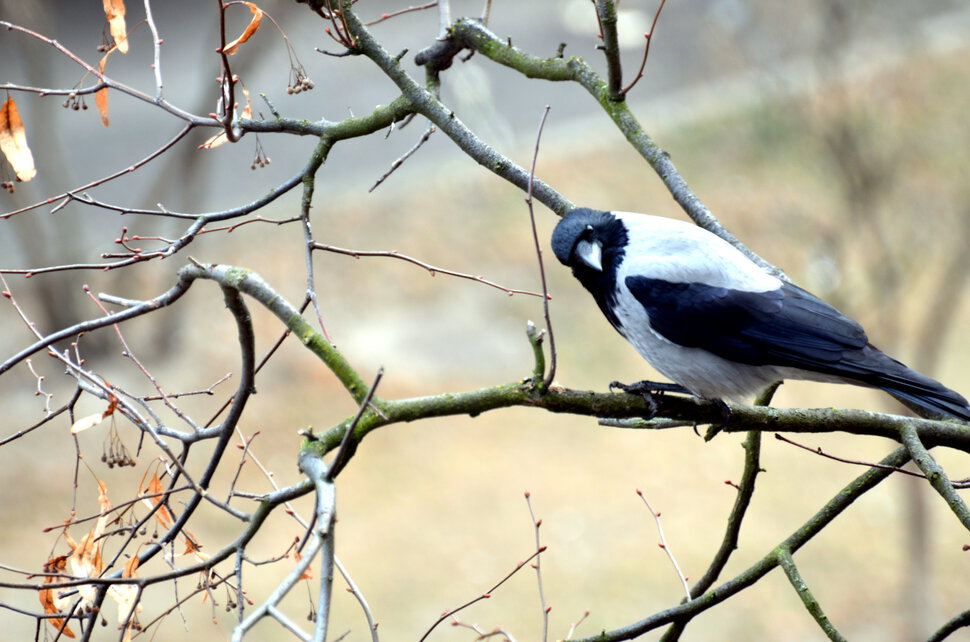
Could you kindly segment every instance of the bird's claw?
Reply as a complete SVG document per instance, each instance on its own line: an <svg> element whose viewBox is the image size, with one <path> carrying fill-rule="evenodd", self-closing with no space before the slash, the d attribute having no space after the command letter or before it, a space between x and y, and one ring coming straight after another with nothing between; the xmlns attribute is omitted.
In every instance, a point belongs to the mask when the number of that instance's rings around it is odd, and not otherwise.
<svg viewBox="0 0 970 642"><path fill-rule="evenodd" d="M732 410L722 399L710 399L709 401L718 411L720 415L720 420L716 423L712 422L704 436L704 441L709 441L728 425L732 417Z"/></svg>
<svg viewBox="0 0 970 642"><path fill-rule="evenodd" d="M692 394L687 389L678 384L666 382L657 382L646 380L642 380L628 385L618 381L612 381L609 385L610 390L620 390L625 393L630 394L644 394L645 392L662 394L668 392L680 394Z"/></svg>
<svg viewBox="0 0 970 642"><path fill-rule="evenodd" d="M657 414L658 406L655 396L662 396L664 393L669 392L689 394L689 391L677 384L662 382L654 382L645 380L629 384L625 384L618 381L612 381L609 385L610 391L619 390L627 394L637 395L643 398L647 405L647 412L645 419L651 419Z"/></svg>

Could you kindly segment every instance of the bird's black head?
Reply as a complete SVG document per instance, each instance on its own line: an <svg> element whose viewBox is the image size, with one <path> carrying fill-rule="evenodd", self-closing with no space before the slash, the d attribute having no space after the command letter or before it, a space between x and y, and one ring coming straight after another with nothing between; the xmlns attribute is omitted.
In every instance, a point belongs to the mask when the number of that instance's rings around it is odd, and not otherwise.
<svg viewBox="0 0 970 642"><path fill-rule="evenodd" d="M557 225L553 232L551 246L560 262L572 268L573 274L592 295L605 315L618 330L622 327L614 311L616 300L616 270L624 258L629 238L625 225L612 213L584 208L569 211Z"/></svg>
<svg viewBox="0 0 970 642"><path fill-rule="evenodd" d="M603 272L602 255L605 248L610 247L622 246L625 239L615 239L618 226L622 231L622 225L611 213L585 208L578 208L567 213L557 225L553 232L551 244L556 257L565 265L572 267L574 271L590 269Z"/></svg>

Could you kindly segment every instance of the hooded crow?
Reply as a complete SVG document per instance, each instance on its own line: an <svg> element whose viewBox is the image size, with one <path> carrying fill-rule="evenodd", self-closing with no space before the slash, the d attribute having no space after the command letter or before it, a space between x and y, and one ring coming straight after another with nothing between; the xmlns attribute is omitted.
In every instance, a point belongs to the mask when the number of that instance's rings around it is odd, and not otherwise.
<svg viewBox="0 0 970 642"><path fill-rule="evenodd" d="M787 379L846 383L882 389L925 416L970 420L970 406L964 397L895 360L871 345L862 326L810 293L769 273L721 238L690 223L662 217L626 212L606 212L582 208L567 213L552 232L552 249L560 262L572 268L573 274L592 295L609 321L655 369L698 397L713 400L744 401L768 385Z"/></svg>

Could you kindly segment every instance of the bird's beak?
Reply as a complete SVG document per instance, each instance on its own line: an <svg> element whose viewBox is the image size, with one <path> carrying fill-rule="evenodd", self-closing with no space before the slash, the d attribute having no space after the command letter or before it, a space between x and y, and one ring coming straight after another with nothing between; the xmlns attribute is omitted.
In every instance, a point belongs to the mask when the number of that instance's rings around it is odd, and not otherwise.
<svg viewBox="0 0 970 642"><path fill-rule="evenodd" d="M577 243L575 251L576 255L581 261L594 270L601 272L603 271L602 262L602 245L597 241L593 241L581 240Z"/></svg>

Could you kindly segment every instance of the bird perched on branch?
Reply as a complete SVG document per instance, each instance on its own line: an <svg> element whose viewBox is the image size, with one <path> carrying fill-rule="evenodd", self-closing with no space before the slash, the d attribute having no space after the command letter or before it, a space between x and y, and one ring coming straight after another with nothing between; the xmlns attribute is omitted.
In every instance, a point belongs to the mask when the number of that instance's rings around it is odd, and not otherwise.
<svg viewBox="0 0 970 642"><path fill-rule="evenodd" d="M722 238L690 223L651 215L578 208L564 215L552 234L552 247L559 261L572 268L573 274L592 295L609 321L651 365L688 392L709 400L745 400L765 387L787 378L853 384L883 389L924 416L970 420L970 406L963 396L911 369L872 346L862 326L812 294L767 272Z"/></svg>

